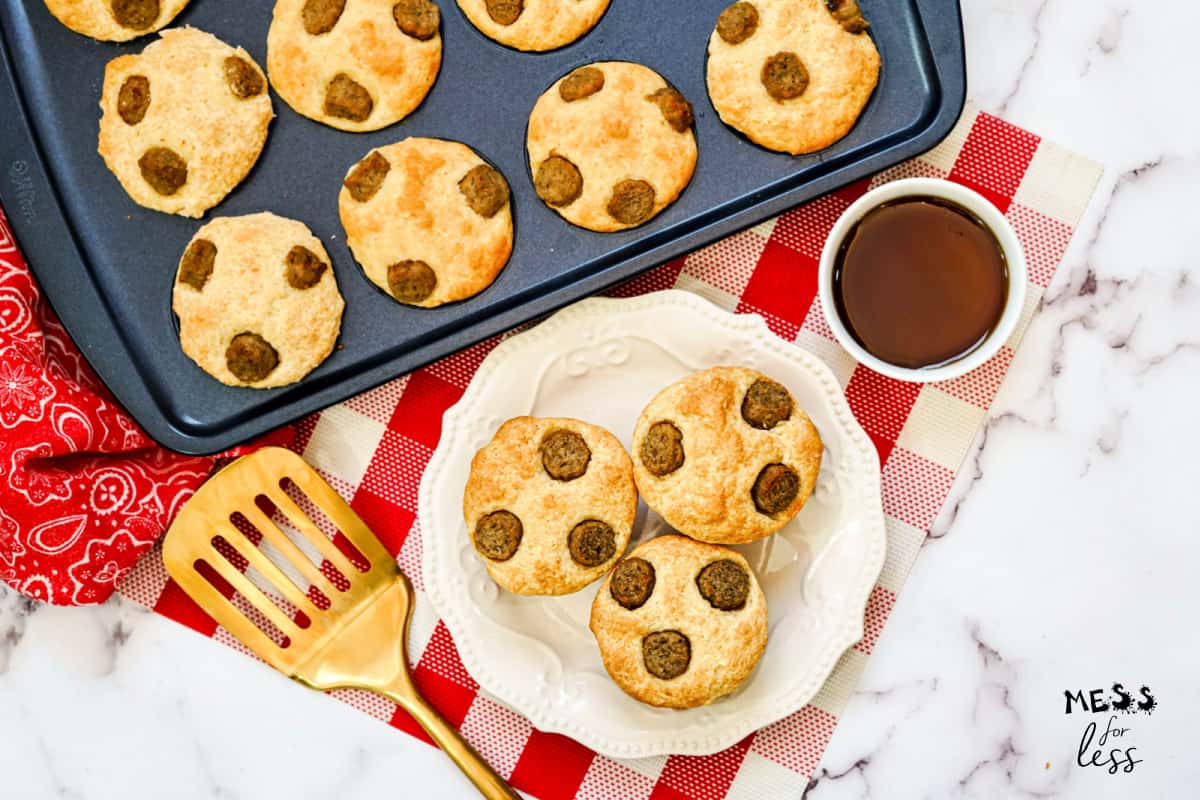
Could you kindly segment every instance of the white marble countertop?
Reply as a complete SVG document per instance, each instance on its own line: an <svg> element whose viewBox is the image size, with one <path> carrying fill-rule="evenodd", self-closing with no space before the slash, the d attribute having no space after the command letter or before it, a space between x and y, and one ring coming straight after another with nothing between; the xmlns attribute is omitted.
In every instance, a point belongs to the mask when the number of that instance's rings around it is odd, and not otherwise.
<svg viewBox="0 0 1200 800"><path fill-rule="evenodd" d="M1193 797L1200 764L1190 750L1192 714L1200 710L1200 646L1190 612L1200 606L1200 586L1191 558L1200 504L1195 390L1200 386L1200 259L1191 251L1191 234L1200 231L1200 114L1196 107L1200 6L1183 0L965 0L971 97L979 106L1107 165L1099 192L1005 382L978 445L919 559L807 795L815 800L879 797ZM305 692L244 657L125 603L84 610L37 607L0 589L0 796L7 798L318 798L474 796L452 766L435 751L323 696ZM1130 733L1105 748L1136 746L1137 767L1129 775L1075 765L1087 714L1064 715L1064 690L1149 685L1160 703L1154 714L1121 718Z"/></svg>

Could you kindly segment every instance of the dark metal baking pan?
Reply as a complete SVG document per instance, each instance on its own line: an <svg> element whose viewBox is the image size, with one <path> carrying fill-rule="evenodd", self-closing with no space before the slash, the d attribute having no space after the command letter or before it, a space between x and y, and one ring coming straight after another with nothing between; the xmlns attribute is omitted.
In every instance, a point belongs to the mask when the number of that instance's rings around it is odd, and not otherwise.
<svg viewBox="0 0 1200 800"><path fill-rule="evenodd" d="M300 117L273 95L277 115L260 161L243 185L205 217L267 210L305 222L326 242L346 304L339 350L299 384L267 391L225 387L202 372L180 351L170 298L174 266L200 221L144 210L129 200L96 152L101 79L108 59L144 48L150 37L121 45L96 42L69 31L52 18L40 0L0 0L3 70L0 80L0 197L20 245L49 300L83 353L121 403L158 442L189 454L218 451L613 285L637 273L934 147L952 128L966 97L961 13L957 0L860 0L883 60L880 84L851 135L823 152L797 158L760 149L722 124L708 101L704 78L707 39L726 0L615 0L596 28L581 40L549 54L523 54L503 47L478 34L450 0L442 0L444 60L436 85L420 109L398 125L366 135L339 132ZM346 248L337 215L337 192L346 169L372 147L416 135L463 140L500 168L513 187L517 241L511 261L492 286L471 300L432 310L401 307L369 284ZM601 235L573 227L541 203L532 191L523 147L527 115L538 95L559 75L593 60L631 60L653 67L694 102L700 156L693 180L678 201L641 229ZM263 65L272 0L194 0L174 24L196 26L248 51Z"/></svg>

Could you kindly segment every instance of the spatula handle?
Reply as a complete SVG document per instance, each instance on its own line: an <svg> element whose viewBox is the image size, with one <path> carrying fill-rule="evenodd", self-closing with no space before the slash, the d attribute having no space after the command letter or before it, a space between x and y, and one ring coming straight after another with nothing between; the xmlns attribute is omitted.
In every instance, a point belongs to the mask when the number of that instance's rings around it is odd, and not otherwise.
<svg viewBox="0 0 1200 800"><path fill-rule="evenodd" d="M487 800L522 800L519 796L491 767L458 732L431 706L414 692L410 694L406 691L387 691L386 694L412 716L439 746L443 752L453 760L467 777Z"/></svg>

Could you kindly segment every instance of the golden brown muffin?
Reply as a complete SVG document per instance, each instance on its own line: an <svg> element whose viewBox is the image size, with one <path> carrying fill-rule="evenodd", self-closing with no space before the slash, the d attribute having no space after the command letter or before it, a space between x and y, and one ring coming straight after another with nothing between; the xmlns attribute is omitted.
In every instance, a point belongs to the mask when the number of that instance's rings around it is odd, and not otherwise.
<svg viewBox="0 0 1200 800"><path fill-rule="evenodd" d="M709 39L707 77L710 99L722 120L757 143L772 150L800 154L822 149L844 137L853 127L879 81L880 57L855 0L740 0L723 10Z"/></svg>
<svg viewBox="0 0 1200 800"><path fill-rule="evenodd" d="M609 4L610 0L514 0L457 0L459 7L467 18L481 33L502 44L523 51L545 51L564 46L583 36L600 20Z"/></svg>
<svg viewBox="0 0 1200 800"><path fill-rule="evenodd" d="M675 529L700 540L721 544L747 543L778 531L798 513L815 486L823 451L822 439L806 414L797 407L786 388L755 370L738 367L716 367L692 374L663 390L642 411L633 434L634 474L641 497Z"/></svg>
<svg viewBox="0 0 1200 800"><path fill-rule="evenodd" d="M492 578L502 587L522 595L560 595L575 592L602 576L624 552L628 544L638 503L629 457L616 437L602 428L572 419L520 417L504 422L491 441L474 456L464 493L463 508L468 535Z"/></svg>
<svg viewBox="0 0 1200 800"><path fill-rule="evenodd" d="M609 232L634 227L652 219L677 198L692 178L697 158L691 106L683 96L654 71L642 65L624 62L597 62L578 69L556 82L538 99L529 117L527 147L534 188L540 198L569 222L591 230Z"/></svg>
<svg viewBox="0 0 1200 800"><path fill-rule="evenodd" d="M434 84L441 64L440 10L433 0L277 0L268 36L267 66L272 85L283 99L300 114L340 130L355 132L372 131L396 123L416 109Z"/></svg>
<svg viewBox="0 0 1200 800"><path fill-rule="evenodd" d="M98 151L130 197L145 208L197 218L220 201L247 176L262 151L273 112L265 75L245 50L229 46L212 35L193 28L169 29L137 55L122 55L106 65L102 93Z"/></svg>
<svg viewBox="0 0 1200 800"><path fill-rule="evenodd" d="M348 171L338 198L339 213L348 245L369 279L399 302L430 308L470 297L489 287L511 256L514 236L509 186L501 174L463 143L431 138L410 138L371 151Z"/></svg>
<svg viewBox="0 0 1200 800"><path fill-rule="evenodd" d="M675 535L659 536L634 548L603 582L592 605L590 627L598 643L605 668L621 689L636 699L655 706L689 708L704 705L739 688L751 674L765 649L768 633L766 599L747 561L736 551Z"/></svg>
<svg viewBox="0 0 1200 800"><path fill-rule="evenodd" d="M162 29L188 4L188 0L45 0L48 9L65 26L78 33L103 41L126 41Z"/></svg>
<svg viewBox="0 0 1200 800"><path fill-rule="evenodd" d="M267 388L289 384L301 379L329 355L337 339L344 305L327 252L305 224L264 212L245 216L214 219L197 231L181 258L173 294L173 308L179 319L181 345L185 354L216 379L228 385Z"/></svg>

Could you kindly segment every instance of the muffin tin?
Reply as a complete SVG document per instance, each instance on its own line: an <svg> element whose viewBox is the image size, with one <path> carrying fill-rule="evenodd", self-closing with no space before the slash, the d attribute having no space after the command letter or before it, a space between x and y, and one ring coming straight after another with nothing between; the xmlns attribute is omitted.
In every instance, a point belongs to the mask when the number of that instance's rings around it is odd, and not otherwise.
<svg viewBox="0 0 1200 800"><path fill-rule="evenodd" d="M135 206L95 153L99 94L105 62L118 55L142 50L151 36L120 45L92 41L69 31L53 19L40 0L0 0L0 200L35 276L74 340L113 394L154 439L187 453L213 453L355 394L631 277L647 269L927 150L949 133L966 98L961 12L955 0L860 0L883 61L879 86L855 129L837 145L809 156L793 157L760 149L722 124L708 101L704 77L707 39L726 0L697 0L682 12L674 4L615 0L594 30L569 46L542 55L515 52L480 35L450 0L442 0L443 70L423 106L399 124L368 134L341 133L298 116L273 93L276 114L262 158L245 182L201 221L165 215ZM347 303L339 349L303 382L266 391L221 386L182 354L169 301L176 263L191 235L207 219L264 210L304 221L326 244ZM337 193L346 169L370 149L411 135L460 139L500 168L512 186L517 241L511 261L492 286L471 300L431 310L399 306L368 282L346 248L337 216ZM659 72L694 103L700 157L693 180L676 203L639 229L599 235L570 225L539 201L531 187L524 147L526 119L534 101L553 81L573 68L595 60L635 60ZM205 29L264 63L272 0L194 0L174 23Z"/></svg>

